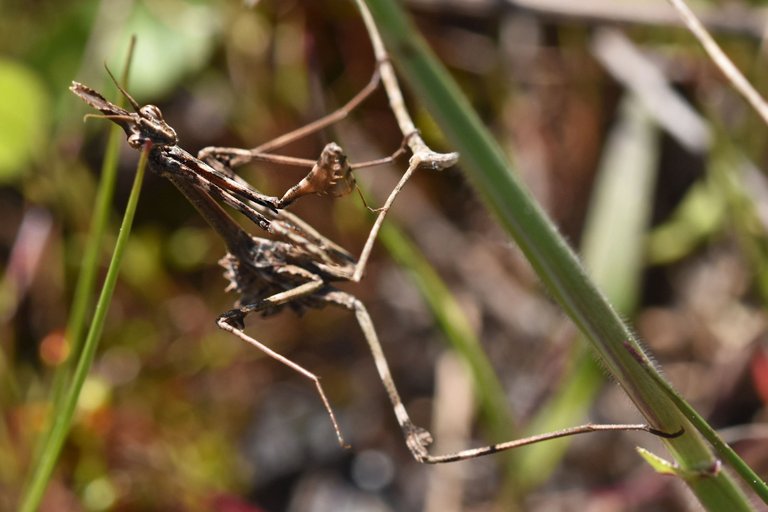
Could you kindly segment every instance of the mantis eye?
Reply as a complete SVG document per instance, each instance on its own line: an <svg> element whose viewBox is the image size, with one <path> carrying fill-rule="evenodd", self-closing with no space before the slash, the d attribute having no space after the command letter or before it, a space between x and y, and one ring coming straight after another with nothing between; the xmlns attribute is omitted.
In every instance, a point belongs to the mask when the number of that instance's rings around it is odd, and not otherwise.
<svg viewBox="0 0 768 512"><path fill-rule="evenodd" d="M129 145L134 148L140 148L144 143L147 139L141 135L139 134L134 134L130 136L129 136L127 140Z"/></svg>
<svg viewBox="0 0 768 512"><path fill-rule="evenodd" d="M162 119L162 114L159 108L154 105L145 105L140 108L140 114L144 116L153 118L158 119Z"/></svg>

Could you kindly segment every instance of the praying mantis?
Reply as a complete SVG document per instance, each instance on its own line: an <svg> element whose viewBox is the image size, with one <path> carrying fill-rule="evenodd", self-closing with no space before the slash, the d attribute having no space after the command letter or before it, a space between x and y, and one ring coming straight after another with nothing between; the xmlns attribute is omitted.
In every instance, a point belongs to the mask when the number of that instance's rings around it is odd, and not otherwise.
<svg viewBox="0 0 768 512"><path fill-rule="evenodd" d="M666 433L645 424L587 424L487 446L436 455L428 452L433 436L412 421L398 392L372 320L363 303L353 295L336 287L339 282L360 282L381 223L406 181L418 168L446 166L455 162L457 155L432 162L412 157L406 171L381 208L359 258L355 258L346 250L322 235L309 224L285 208L303 195L316 194L337 197L347 194L356 188L353 171L363 167L393 162L405 153L411 138L418 137L418 132L405 133L403 145L389 157L351 165L339 145L328 143L317 162L271 154L288 143L344 118L377 88L380 79L378 67L367 86L340 109L306 126L253 149L208 147L193 156L179 146L176 132L164 119L160 110L154 105L141 105L114 81L132 108L131 112L112 103L94 90L75 81L69 90L102 114L87 116L109 119L124 129L131 148L149 151L148 162L149 169L172 182L225 242L228 253L221 261L230 290L236 290L239 296L234 308L221 314L216 321L218 327L255 347L312 382L328 414L340 446L348 447L330 402L317 375L244 332L244 318L253 313L268 315L289 308L297 312L310 308L339 307L354 314L374 359L374 363L410 452L417 461L432 464L465 460L552 439L590 432L624 430L644 431L662 437L675 437L683 432ZM311 167L310 173L280 198L262 194L234 173L234 168L254 160ZM233 219L221 203L240 212L270 236L253 236Z"/></svg>

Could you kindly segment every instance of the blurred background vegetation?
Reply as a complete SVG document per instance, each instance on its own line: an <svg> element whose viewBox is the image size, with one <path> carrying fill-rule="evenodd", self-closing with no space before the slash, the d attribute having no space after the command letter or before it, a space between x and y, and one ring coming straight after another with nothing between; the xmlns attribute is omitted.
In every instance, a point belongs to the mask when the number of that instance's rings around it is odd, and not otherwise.
<svg viewBox="0 0 768 512"><path fill-rule="evenodd" d="M758 471L768 465L762 425L768 394L765 302L768 298L765 126L730 89L663 0L566 2L562 1L414 0L406 3L428 40L517 164L519 172L574 247L580 249L594 278L635 326L672 381ZM331 309L250 319L247 332L321 376L353 450L340 450L314 388L291 371L216 329L213 319L233 303L217 264L224 246L169 183L148 174L132 236L99 353L78 407L76 420L42 508L47 511L154 510L290 511L531 510L695 510L681 483L655 474L634 452L635 444L657 448L656 440L637 434L601 434L441 468L421 466L410 459L353 315ZM89 226L108 122L81 120L89 110L66 89L73 78L116 98L102 65L121 70L131 34L138 37L128 90L142 103L158 104L190 153L209 145L252 147L334 109L366 84L374 65L367 36L352 3L323 1L206 2L105 0L73 2L6 2L0 22L0 389L0 510L13 510L44 424L53 369L67 358L66 321ZM444 440L470 435L475 444L587 421L640 422L630 403L584 351L572 326L542 292L533 273L462 179L459 167L440 173L420 172L397 203L393 216L406 235L385 234L399 265L379 243L363 283L346 288L367 303L413 419ZM731 57L761 91L767 89L762 38L767 11L747 2L711 2L700 13ZM389 154L401 141L382 93L377 93L348 122L286 149L291 155L312 158L329 139L341 142L354 162ZM445 343L453 325L465 322L494 365L510 420L507 433L479 417L463 363ZM372 221L356 195L341 199L306 198L291 207L326 235L358 254ZM266 193L279 195L304 174L299 170L258 165L243 174ZM379 205L405 166L359 171L370 204ZM138 155L122 144L113 224L122 213ZM408 98L419 127L435 149L450 150L416 99ZM451 299L457 307L438 323L434 303ZM429 306L420 292L431 290L442 298Z"/></svg>

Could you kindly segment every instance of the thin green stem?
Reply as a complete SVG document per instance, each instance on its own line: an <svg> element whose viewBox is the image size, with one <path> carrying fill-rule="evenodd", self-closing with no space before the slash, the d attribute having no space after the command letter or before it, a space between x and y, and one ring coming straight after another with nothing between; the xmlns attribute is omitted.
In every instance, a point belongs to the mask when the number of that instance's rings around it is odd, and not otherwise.
<svg viewBox="0 0 768 512"><path fill-rule="evenodd" d="M617 122L608 137L592 192L590 207L584 227L581 250L583 260L592 278L623 315L631 315L637 303L644 262L645 238L649 222L658 156L657 128L634 95L626 95L622 101ZM542 405L528 426L527 435L556 429L566 425L584 422L597 393L605 383L605 377L583 340L579 339L570 354L570 366L550 399ZM555 443L544 443L523 448L518 453L518 469L522 488L533 488L549 478L564 455L572 440L564 439Z"/></svg>
<svg viewBox="0 0 768 512"><path fill-rule="evenodd" d="M79 396L93 361L116 283L120 267L137 206L150 147L148 145L141 155L133 185L102 290L98 299L93 319L75 370L71 384L63 399L63 407L61 413L54 418L50 432L42 449L39 461L33 469L33 473L22 499L20 512L33 512L37 510L42 499L64 443L69 432Z"/></svg>
<svg viewBox="0 0 768 512"><path fill-rule="evenodd" d="M52 385L52 402L56 406L72 372L72 361L76 361L82 344L86 316L91 304L99 263L99 257L104 237L108 224L116 184L117 168L120 145L124 136L122 129L117 124L112 124L109 131L109 136L101 170L98 190L89 233L83 254L81 269L78 276L67 326L66 336L69 346L69 354L68 363L57 368ZM136 40L135 36L131 38L121 81L122 87L127 87ZM124 101L122 95L118 95L115 103L122 107ZM57 406L54 411L58 412Z"/></svg>
<svg viewBox="0 0 768 512"><path fill-rule="evenodd" d="M68 355L65 363L56 367L52 380L50 399L51 408L48 417L48 425L62 415L65 405L63 397L74 370L83 343L87 312L91 307L104 237L109 221L116 183L119 150L123 135L121 128L113 124L110 129L106 150L102 163L95 205L80 268L67 324L66 335L68 346ZM122 76L122 85L127 85L136 42L135 35L130 41ZM41 437L35 443L31 466L35 467L39 462L43 448L51 441L45 437ZM124 99L120 94L115 102L119 105L124 104ZM46 432L49 436L52 431L49 426Z"/></svg>

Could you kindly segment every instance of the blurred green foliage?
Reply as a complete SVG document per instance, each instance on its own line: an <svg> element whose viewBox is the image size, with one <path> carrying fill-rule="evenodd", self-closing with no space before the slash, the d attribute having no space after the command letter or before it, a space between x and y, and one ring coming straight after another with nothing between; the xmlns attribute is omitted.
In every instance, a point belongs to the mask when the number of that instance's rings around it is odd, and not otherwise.
<svg viewBox="0 0 768 512"><path fill-rule="evenodd" d="M3 141L0 151L0 181L6 182L18 179L21 172L48 144L47 136L50 123L50 101L38 76L30 69L11 60L3 59L0 63L0 97L11 99L0 104L0 116L4 121L0 126L0 137Z"/></svg>

